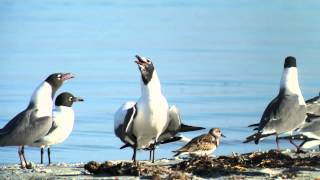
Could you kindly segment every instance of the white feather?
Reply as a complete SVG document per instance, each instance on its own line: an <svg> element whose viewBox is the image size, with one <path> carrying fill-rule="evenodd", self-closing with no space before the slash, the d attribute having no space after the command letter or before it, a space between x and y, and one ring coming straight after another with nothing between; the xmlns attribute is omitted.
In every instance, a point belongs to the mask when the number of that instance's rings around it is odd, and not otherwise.
<svg viewBox="0 0 320 180"><path fill-rule="evenodd" d="M47 147L51 145L58 144L63 142L68 138L72 131L74 123L74 112L72 108L71 107L61 106L57 106L53 112L53 120L57 126L57 128L55 129L49 134L41 138L38 143L35 143L30 146L43 147Z"/></svg>
<svg viewBox="0 0 320 180"><path fill-rule="evenodd" d="M52 100L52 88L50 84L45 81L39 85L34 92L31 99L31 102L33 102L35 106L38 110L36 113L36 117L51 116L52 116L53 101Z"/></svg>
<svg viewBox="0 0 320 180"><path fill-rule="evenodd" d="M305 102L304 98L301 92L301 90L299 84L298 75L298 71L296 67L291 67L289 68L285 68L283 71L282 77L281 80L281 87L286 89L286 91L287 93L294 94L298 95L299 100L299 104L302 105L306 105Z"/></svg>
<svg viewBox="0 0 320 180"><path fill-rule="evenodd" d="M169 119L168 114L169 107L166 98L162 94L161 90L160 81L157 74L155 70L154 70L151 81L145 86L141 81L141 88L142 94L140 98L137 102L137 115L134 122L133 127L133 132L137 139L137 145L138 149L145 148L156 141L158 138L164 131L168 125Z"/></svg>

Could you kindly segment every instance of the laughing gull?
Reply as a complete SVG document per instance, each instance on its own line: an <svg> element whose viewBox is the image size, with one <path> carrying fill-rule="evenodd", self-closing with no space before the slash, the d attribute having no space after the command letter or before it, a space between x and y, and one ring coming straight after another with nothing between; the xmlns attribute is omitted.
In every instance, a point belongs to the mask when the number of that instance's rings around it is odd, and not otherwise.
<svg viewBox="0 0 320 180"><path fill-rule="evenodd" d="M47 134L43 137L36 141L32 144L29 146L37 147L41 147L41 164L43 164L43 158L44 148L47 147L49 165L51 164L51 160L50 153L51 153L50 146L56 144L62 143L63 142L68 138L72 131L74 123L74 112L72 108L72 106L74 102L83 101L83 99L78 97L73 96L70 92L64 92L57 96L57 97L55 101L55 108L53 111L53 123L51 128Z"/></svg>
<svg viewBox="0 0 320 180"><path fill-rule="evenodd" d="M258 132L246 138L245 143L253 141L258 144L260 139L272 135L276 135L276 141L278 150L279 148L279 144L278 135L291 132L296 129L302 126L303 123L306 118L306 104L303 97L299 86L298 75L298 71L296 65L296 58L290 56L285 59L284 68L281 80L280 89L279 93L277 97L271 101L265 110L259 123L252 126L258 126L256 129Z"/></svg>
<svg viewBox="0 0 320 180"><path fill-rule="evenodd" d="M186 143L190 141L191 140L187 138L180 134L180 133L185 132L195 131L204 129L206 129L202 127L192 126L186 125L182 123L181 115L179 110L176 106L172 105L169 109L169 124L166 129L160 136L158 139L158 143L156 144L151 144L150 147L143 149L150 151L149 159L153 161L154 160L155 148L156 146L161 144L165 144L177 141L181 141ZM126 144L119 149L122 149L128 147L134 147L128 143ZM134 103L131 104L134 105Z"/></svg>
<svg viewBox="0 0 320 180"><path fill-rule="evenodd" d="M206 134L205 134L198 136L194 138L184 146L181 148L175 151L172 151L176 153L174 156L178 156L187 154L192 155L203 156L207 156L209 155L219 146L220 142L220 137L226 137L220 132L222 131L218 128L213 128Z"/></svg>
<svg viewBox="0 0 320 180"><path fill-rule="evenodd" d="M0 131L0 146L20 146L18 151L22 169L25 168L27 164L27 161L24 154L24 146L27 145L32 144L33 142L47 134L52 125L52 110L53 104L52 100L58 88L62 85L64 81L74 77L69 73L55 73L46 78L44 82L43 82L37 87L32 96L28 106L26 109L18 114L3 127Z"/></svg>
<svg viewBox="0 0 320 180"><path fill-rule="evenodd" d="M136 162L136 150L152 148L156 144L158 144L160 136L168 131L168 127L174 120L175 117L180 117L174 109L174 107L169 108L166 98L162 95L160 82L155 68L150 59L136 55L136 62L139 68L141 75L141 96L137 102L129 101L122 105L115 114L114 119L114 128L116 136L120 138L126 145L129 144L133 149L133 161Z"/></svg>

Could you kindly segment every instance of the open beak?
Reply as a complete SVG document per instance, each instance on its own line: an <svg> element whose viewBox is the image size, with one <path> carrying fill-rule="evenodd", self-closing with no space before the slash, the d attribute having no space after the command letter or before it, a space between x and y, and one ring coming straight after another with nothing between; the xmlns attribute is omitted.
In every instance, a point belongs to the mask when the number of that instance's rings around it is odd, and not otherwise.
<svg viewBox="0 0 320 180"><path fill-rule="evenodd" d="M84 99L79 97L75 97L73 101L75 102L79 102L82 101L80 102L84 101Z"/></svg>
<svg viewBox="0 0 320 180"><path fill-rule="evenodd" d="M68 80L74 78L74 75L70 73L66 73L62 75L62 77L63 81Z"/></svg>
<svg viewBox="0 0 320 180"><path fill-rule="evenodd" d="M226 137L224 134L221 134L221 137L227 138Z"/></svg>
<svg viewBox="0 0 320 180"><path fill-rule="evenodd" d="M148 63L146 59L147 58L142 57L138 55L135 56L137 60L135 60L135 64L136 63L139 65L149 64Z"/></svg>

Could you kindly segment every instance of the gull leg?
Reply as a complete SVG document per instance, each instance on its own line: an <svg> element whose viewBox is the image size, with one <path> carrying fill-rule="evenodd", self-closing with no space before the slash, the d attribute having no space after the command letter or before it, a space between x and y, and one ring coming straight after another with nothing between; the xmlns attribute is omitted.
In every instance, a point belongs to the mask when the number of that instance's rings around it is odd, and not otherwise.
<svg viewBox="0 0 320 180"><path fill-rule="evenodd" d="M41 164L43 164L43 159L44 149L45 148L41 147Z"/></svg>
<svg viewBox="0 0 320 180"><path fill-rule="evenodd" d="M49 163L48 165L51 165L51 151L49 146L47 150L48 155L48 159Z"/></svg>
<svg viewBox="0 0 320 180"><path fill-rule="evenodd" d="M301 148L301 144L299 147L298 145L294 143L294 142L290 137L289 142L296 147L296 153L306 153L299 148ZM304 144L303 142L302 145Z"/></svg>
<svg viewBox="0 0 320 180"><path fill-rule="evenodd" d="M28 164L25 156L24 145L22 147L22 155L25 163L28 169Z"/></svg>
<svg viewBox="0 0 320 180"><path fill-rule="evenodd" d="M26 164L25 160L23 156L23 150L24 152L23 147L25 146L19 146L18 151L19 156L20 160L21 168L26 168Z"/></svg>
<svg viewBox="0 0 320 180"><path fill-rule="evenodd" d="M152 163L156 162L155 161L155 144L152 149Z"/></svg>
<svg viewBox="0 0 320 180"><path fill-rule="evenodd" d="M277 134L276 136L276 140L277 150L280 151L279 142L279 138Z"/></svg>
<svg viewBox="0 0 320 180"><path fill-rule="evenodd" d="M152 148L149 152L149 161L153 160L152 159L152 150L153 152Z"/></svg>

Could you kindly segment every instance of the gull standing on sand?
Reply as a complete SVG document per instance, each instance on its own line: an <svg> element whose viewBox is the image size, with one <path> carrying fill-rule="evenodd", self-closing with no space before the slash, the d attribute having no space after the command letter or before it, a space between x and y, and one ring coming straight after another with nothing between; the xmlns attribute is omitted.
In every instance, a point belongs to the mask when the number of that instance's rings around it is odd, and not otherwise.
<svg viewBox="0 0 320 180"><path fill-rule="evenodd" d="M159 137L168 130L168 126L172 121L173 117L181 117L173 106L169 108L168 102L161 92L161 86L159 78L155 68L150 59L136 55L137 60L135 61L139 68L141 75L141 96L137 102L129 101L122 105L115 114L114 119L114 128L116 136L120 138L126 145L129 144L133 149L133 161L136 162L136 149L146 149L151 148L152 150L154 146L159 143ZM153 162L154 160L154 150L153 152Z"/></svg>
<svg viewBox="0 0 320 180"><path fill-rule="evenodd" d="M55 73L46 78L36 89L33 94L29 103L28 107L23 111L18 114L3 127L0 131L0 146L20 146L18 151L22 169L25 168L27 164L27 161L24 154L24 146L31 144L38 139L46 135L51 127L53 122L52 119L53 98L58 88L62 85L64 81L74 77L69 73L64 74L62 73Z"/></svg>
<svg viewBox="0 0 320 180"><path fill-rule="evenodd" d="M171 143L171 142L180 141L186 143L190 141L191 140L179 133L186 132L195 131L204 129L206 129L202 127L192 126L186 125L182 123L181 115L179 110L178 110L176 106L172 105L169 109L169 124L165 130L160 136L158 140L157 144L152 144L147 148L143 150L148 150L150 151L149 160L152 160L154 163L154 159L155 149L157 145ZM128 144L126 144L119 149L122 149L127 147L131 147L133 146L127 143Z"/></svg>
<svg viewBox="0 0 320 180"><path fill-rule="evenodd" d="M306 118L306 104L302 95L299 85L298 76L298 72L296 64L296 58L290 56L285 59L284 68L281 80L279 93L277 97L271 101L265 110L259 123L250 126L259 126L255 129L258 132L246 138L245 143L253 141L258 144L260 139L272 135L276 135L276 142L278 150L279 148L279 142L278 135L285 133L289 133L302 126L302 125Z"/></svg>
<svg viewBox="0 0 320 180"><path fill-rule="evenodd" d="M37 147L41 147L41 164L43 164L43 157L44 149L45 147L49 148L47 149L49 165L51 164L51 160L50 153L51 153L50 146L56 144L62 143L63 142L68 138L72 131L74 123L74 112L72 108L73 103L76 102L83 101L83 99L78 97L73 96L70 92L64 92L57 96L57 97L55 101L55 108L53 111L53 123L51 128L47 134L43 137L39 139L29 146Z"/></svg>
<svg viewBox="0 0 320 180"><path fill-rule="evenodd" d="M220 137L225 137L219 128L213 128L206 134L205 134L198 136L194 138L184 146L181 148L175 151L172 151L176 153L174 156L178 156L187 154L192 155L203 156L207 156L214 152L219 145L220 143Z"/></svg>

